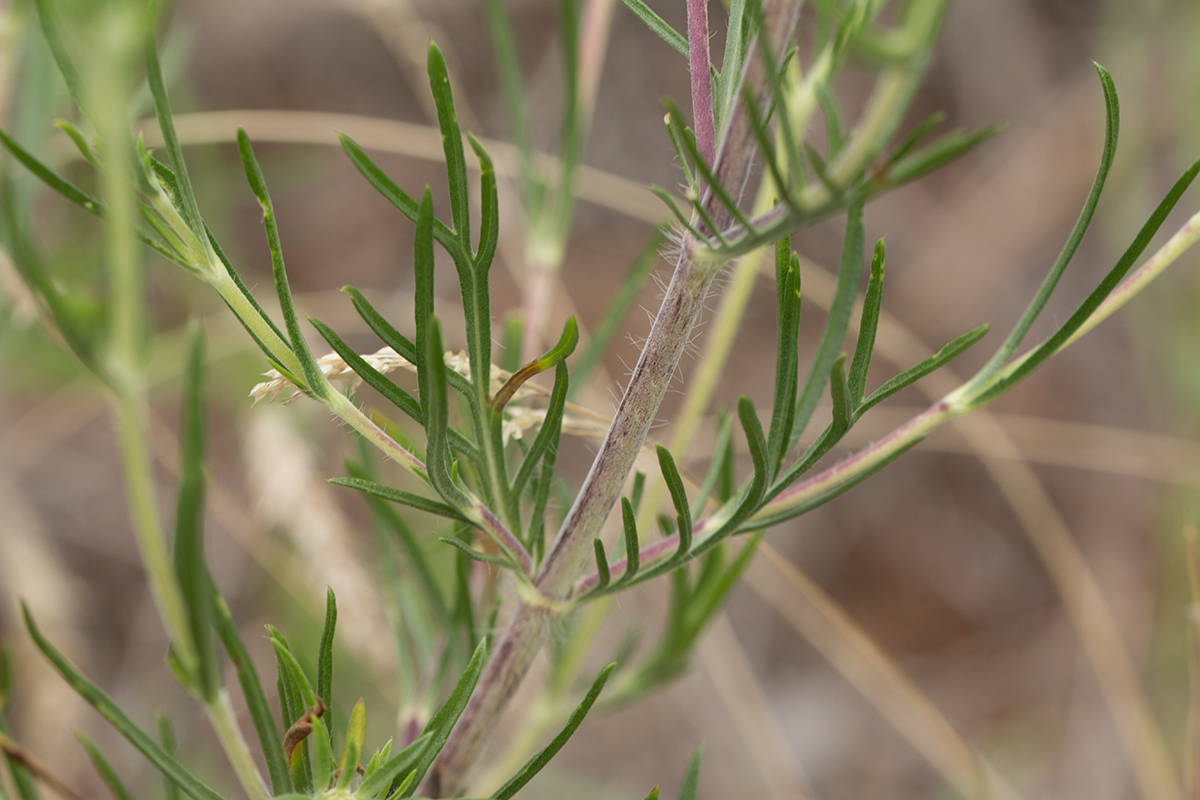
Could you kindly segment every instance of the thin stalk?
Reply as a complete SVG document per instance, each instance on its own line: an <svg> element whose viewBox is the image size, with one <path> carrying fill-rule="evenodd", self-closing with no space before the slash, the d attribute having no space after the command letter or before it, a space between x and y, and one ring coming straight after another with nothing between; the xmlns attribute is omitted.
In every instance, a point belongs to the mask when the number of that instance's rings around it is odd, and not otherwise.
<svg viewBox="0 0 1200 800"><path fill-rule="evenodd" d="M134 173L130 148L114 146L107 152L108 168L103 174L104 195L109 209L104 241L109 313L101 377L111 390L110 399L124 470L129 511L139 552L160 615L185 668L191 672L197 661L183 600L167 551L156 495L148 433L143 370L146 334L144 273L135 226L136 192L131 177ZM128 120L124 115L141 27L140 15L116 9L100 12L91 21L105 57L97 60L99 67L88 75L87 94L96 109L95 125L105 141L122 143L128 136Z"/></svg>
<svg viewBox="0 0 1200 800"><path fill-rule="evenodd" d="M522 355L525 360L533 359L542 351L557 278L562 268L574 205L575 184L583 148L592 121L598 86L611 29L615 0L588 0L583 12L578 35L578 53L575 74L573 119L565 126L560 158L551 173L557 178L555 203L541 203L538 217L529 221L526 251L526 275L523 309Z"/></svg>
<svg viewBox="0 0 1200 800"><path fill-rule="evenodd" d="M145 570L155 604L181 661L190 670L196 661L187 615L167 550L156 498L152 464L149 449L149 434L145 424L149 411L139 396L114 391L110 396L126 486L127 499L140 559Z"/></svg>
<svg viewBox="0 0 1200 800"><path fill-rule="evenodd" d="M713 164L716 151L716 139L711 81L707 0L687 0L687 18L691 91L693 111L693 123L699 152L706 163Z"/></svg>
<svg viewBox="0 0 1200 800"><path fill-rule="evenodd" d="M206 705L207 714L221 744L242 786L250 800L268 800L270 795L239 726L231 702L227 689L221 688L211 702Z"/></svg>

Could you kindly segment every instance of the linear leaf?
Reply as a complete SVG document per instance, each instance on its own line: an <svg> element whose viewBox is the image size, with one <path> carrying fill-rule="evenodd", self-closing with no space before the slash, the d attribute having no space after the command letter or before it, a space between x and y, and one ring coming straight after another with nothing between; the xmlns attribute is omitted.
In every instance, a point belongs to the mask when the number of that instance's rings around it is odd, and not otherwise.
<svg viewBox="0 0 1200 800"><path fill-rule="evenodd" d="M478 270L486 272L492 264L498 243L499 233L498 189L495 168L492 160L486 151L473 135L468 133L468 140L479 162L481 171L480 183L481 191L481 215L479 245L475 255L475 263Z"/></svg>
<svg viewBox="0 0 1200 800"><path fill-rule="evenodd" d="M1066 267L1073 257L1091 221L1115 155L1119 126L1119 106L1115 86L1108 71L1097 63L1093 63L1100 77L1106 108L1106 133L1099 169L1079 217L1066 243L1038 291L1002 345L979 373L984 376L993 373L1008 361L1044 307Z"/></svg>
<svg viewBox="0 0 1200 800"><path fill-rule="evenodd" d="M355 793L357 797L367 800L382 798L399 777L413 770L424 752L429 746L433 737L431 733L426 732L364 777Z"/></svg>
<svg viewBox="0 0 1200 800"><path fill-rule="evenodd" d="M612 662L603 668L591 686L584 699L571 715L563 729L552 741L525 764L521 770L492 795L492 800L509 800L535 776L561 749L582 723L601 692L616 664Z"/></svg>
<svg viewBox="0 0 1200 800"><path fill-rule="evenodd" d="M451 458L447 444L448 410L447 406L445 368L440 326L436 317L429 319L429 334L426 346L424 367L429 377L428 402L426 406L426 431L427 435L426 464L430 481L435 489L450 506L461 511L470 505L470 500L451 475Z"/></svg>
<svg viewBox="0 0 1200 800"><path fill-rule="evenodd" d="M792 254L790 237L785 237L776 243L775 250L777 321L776 365L772 413L768 437L769 463L773 474L778 471L787 453L796 414L796 400L799 376L798 331L801 312L801 279L798 259Z"/></svg>
<svg viewBox="0 0 1200 800"><path fill-rule="evenodd" d="M427 724L423 732L430 737L428 746L423 748L414 768L415 776L407 789L399 796L408 798L421 782L433 761L444 746L454 726L466 705L483 668L486 652L486 638L477 645L473 655L451 694Z"/></svg>
<svg viewBox="0 0 1200 800"><path fill-rule="evenodd" d="M1012 373L996 383L980 396L978 402L985 404L1021 380L1057 351L1083 324L1116 287L1141 255L1181 197L1200 171L1200 160L1191 166L1177 181L1159 204L1114 266L1067 321L1048 339L1036 348Z"/></svg>
<svg viewBox="0 0 1200 800"><path fill-rule="evenodd" d="M885 242L880 238L875 246L859 329L859 334L849 372L849 388L852 402L857 406L861 403L864 396L866 377L873 353L879 317L881 310L885 262Z"/></svg>
<svg viewBox="0 0 1200 800"><path fill-rule="evenodd" d="M193 325L184 378L181 447L180 484L177 504L174 543L174 569L186 609L192 650L196 655L198 672L193 678L195 688L206 701L212 701L222 680L213 637L213 613L210 580L205 560L203 529L205 494L204 450L205 436L204 387L205 348L203 335L199 325Z"/></svg>
<svg viewBox="0 0 1200 800"><path fill-rule="evenodd" d="M694 800L697 792L701 761L703 754L703 744L697 748L695 753L690 761L681 784L679 795L679 800Z"/></svg>
<svg viewBox="0 0 1200 800"><path fill-rule="evenodd" d="M985 324L972 329L949 342L936 353L886 382L864 400L855 412L858 417L871 407L891 396L947 363L978 341L987 333L989 326Z"/></svg>
<svg viewBox="0 0 1200 800"><path fill-rule="evenodd" d="M662 475L675 507L677 515L676 519L679 538L679 545L675 558L682 558L687 554L691 546L692 530L691 512L683 482L673 458L669 451L661 445L656 445L656 451Z"/></svg>
<svg viewBox="0 0 1200 800"><path fill-rule="evenodd" d="M490 554L472 547L462 540L454 537L439 537L440 541L452 546L473 560L506 568L519 570L512 560L502 555Z"/></svg>
<svg viewBox="0 0 1200 800"><path fill-rule="evenodd" d="M687 39L672 27L656 13L642 0L622 0L625 5L635 14L654 32L686 58L689 53Z"/></svg>
<svg viewBox="0 0 1200 800"><path fill-rule="evenodd" d="M274 280L279 301L292 351L300 362L307 389L319 397L325 397L327 383L305 341L298 322L285 268L273 206L260 168L248 137L243 129L238 129L238 148L249 184L263 212L263 221L270 250Z"/></svg>
<svg viewBox="0 0 1200 800"><path fill-rule="evenodd" d="M640 546L636 523L636 515L628 498L622 497L621 502L623 532L626 556L626 567L620 582L630 582L637 573L640 565Z"/></svg>
<svg viewBox="0 0 1200 800"><path fill-rule="evenodd" d="M104 783L116 800L133 800L133 796L126 787L110 761L106 758L94 741L84 731L76 731L75 735L87 752L89 758Z"/></svg>
<svg viewBox="0 0 1200 800"><path fill-rule="evenodd" d="M176 189L185 220L193 232L203 241L205 228L188 174L181 146L174 127L173 118L159 61L155 38L152 30L146 38L145 49L146 81L153 99L159 125L176 180ZM241 135L239 131L239 147Z"/></svg>
<svg viewBox="0 0 1200 800"><path fill-rule="evenodd" d="M272 793L276 795L291 792L292 786L287 761L283 752L281 735L274 722L264 689L253 663L237 630L227 605L213 587L216 629L228 656L234 665L243 694L263 753L271 783Z"/></svg>
<svg viewBox="0 0 1200 800"><path fill-rule="evenodd" d="M849 209L845 238L835 291L828 318L806 380L796 402L795 421L786 451L790 452L807 426L821 396L831 368L838 355L847 332L854 303L860 285L863 253L863 217L861 203Z"/></svg>
<svg viewBox="0 0 1200 800"><path fill-rule="evenodd" d="M593 545L599 579L594 591L601 592L608 586L610 580L610 570L603 542L598 538L594 538Z"/></svg>
<svg viewBox="0 0 1200 800"><path fill-rule="evenodd" d="M377 497L450 519L463 522L468 521L461 512L441 502L370 480L358 477L336 477L329 480L330 483L355 489Z"/></svg>
<svg viewBox="0 0 1200 800"><path fill-rule="evenodd" d="M555 381L545 415L538 433L523 460L513 483L513 494L519 497L529 479L552 443L556 444L560 435L565 405L569 390L569 379L566 364L560 361L556 367Z"/></svg>
<svg viewBox="0 0 1200 800"><path fill-rule="evenodd" d="M25 624L35 644L72 688L91 705L162 773L178 783L181 789L195 800L224 800L219 794L200 781L150 737L138 728L110 698L80 672L44 637L34 621L28 607L22 604L22 612Z"/></svg>
<svg viewBox="0 0 1200 800"><path fill-rule="evenodd" d="M337 609L336 598L332 589L328 587L325 617L319 648L317 684L317 692L327 707L332 708L332 691L333 647L337 616Z"/></svg>
<svg viewBox="0 0 1200 800"><path fill-rule="evenodd" d="M422 424L424 417L418 401L371 365L348 345L328 326L319 320L309 316L309 321L330 346L361 379L415 421Z"/></svg>
<svg viewBox="0 0 1200 800"><path fill-rule="evenodd" d="M0 143L28 170L51 189L69 201L90 213L102 215L104 206L101 202L73 184L62 178L0 129Z"/></svg>
<svg viewBox="0 0 1200 800"><path fill-rule="evenodd" d="M332 784L332 779L335 769L335 761L331 746L330 731L322 717L315 716L311 719L312 731L308 739L311 744L311 757L313 777L313 789L318 793L322 793L328 790Z"/></svg>
<svg viewBox="0 0 1200 800"><path fill-rule="evenodd" d="M458 125L447 67L443 55L435 43L431 42L428 51L427 68L430 86L436 107L438 121L441 132L448 181L453 228L463 250L469 253L471 249L468 190L465 158L461 131Z"/></svg>

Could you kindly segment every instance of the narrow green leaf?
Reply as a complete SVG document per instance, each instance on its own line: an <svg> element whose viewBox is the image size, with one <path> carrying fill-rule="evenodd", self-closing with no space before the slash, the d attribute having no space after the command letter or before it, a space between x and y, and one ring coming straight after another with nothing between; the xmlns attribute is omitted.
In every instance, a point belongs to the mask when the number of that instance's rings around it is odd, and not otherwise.
<svg viewBox="0 0 1200 800"><path fill-rule="evenodd" d="M692 510L693 516L702 516L705 505L717 486L723 468L732 449L732 418L722 410L718 415L717 428L709 467L698 493L692 504Z"/></svg>
<svg viewBox="0 0 1200 800"><path fill-rule="evenodd" d="M701 760L703 755L703 744L697 750L690 761L681 784L679 795L679 800L694 800L697 792Z"/></svg>
<svg viewBox="0 0 1200 800"><path fill-rule="evenodd" d="M598 322L592 326L590 339L580 354L574 358L572 370L575 387L585 386L594 369L601 364L624 320L636 301L647 279L658 260L660 250L665 240L665 231L661 226L655 228L649 239L618 286L616 293Z"/></svg>
<svg viewBox="0 0 1200 800"><path fill-rule="evenodd" d="M701 241L706 241L708 237L703 233L694 225L689 217L685 215L672 195L666 190L661 187L653 185L649 187L651 192L664 202L680 224L697 239Z"/></svg>
<svg viewBox="0 0 1200 800"><path fill-rule="evenodd" d="M152 28L146 38L145 47L146 81L153 99L159 125L176 180L176 187L184 218L191 230L203 241L205 237L205 228L187 172L182 150L173 123L173 118L159 61L154 33ZM239 131L239 148L244 134Z"/></svg>
<svg viewBox="0 0 1200 800"><path fill-rule="evenodd" d="M441 131L448 181L453 228L463 251L469 253L471 249L468 190L465 158L461 131L458 125L447 67L442 52L432 41L429 46L427 65L428 77L436 108L439 126Z"/></svg>
<svg viewBox="0 0 1200 800"><path fill-rule="evenodd" d="M450 506L461 511L470 506L470 500L451 475L451 459L447 443L448 413L447 406L445 368L440 327L436 316L429 319L429 333L426 345L424 368L428 375L428 402L425 406L427 442L426 455L426 465L431 484Z"/></svg>
<svg viewBox="0 0 1200 800"><path fill-rule="evenodd" d="M313 789L319 793L328 790L332 785L333 776L336 766L331 746L330 732L323 718L315 716L311 720L312 732L306 741L310 742L313 779Z"/></svg>
<svg viewBox="0 0 1200 800"><path fill-rule="evenodd" d="M690 132L682 124L680 120L667 114L664 121L674 150L677 165L684 174L686 181L686 195L691 199L699 196L699 187L697 175L690 167L683 141L688 137Z"/></svg>
<svg viewBox="0 0 1200 800"><path fill-rule="evenodd" d="M308 317L309 321L330 346L363 381L373 388L416 422L423 423L424 417L418 401L371 365L348 345L328 326L313 317Z"/></svg>
<svg viewBox="0 0 1200 800"><path fill-rule="evenodd" d="M423 358L422 351L417 350L414 343L394 328L367 300L360 291L351 286L346 286L342 290L348 294L360 315L368 326L384 344L391 347L400 355L414 365L419 365ZM476 401L473 389L463 376L453 371L448 371L447 376L451 387L458 391L470 402Z"/></svg>
<svg viewBox="0 0 1200 800"><path fill-rule="evenodd" d="M550 447L552 442L556 444L560 435L565 405L569 390L569 379L566 365L561 360L556 367L555 381L543 421L535 438L524 458L513 483L512 493L516 496L520 496L530 478Z"/></svg>
<svg viewBox="0 0 1200 800"><path fill-rule="evenodd" d="M49 0L34 0L42 32L72 98L84 113L88 114L87 98L83 89L83 83L78 70L70 52L70 47L61 28L61 21L57 12L56 4Z"/></svg>
<svg viewBox="0 0 1200 800"><path fill-rule="evenodd" d="M454 726L466 705L483 668L486 652L486 639L478 644L470 661L451 694L430 720L423 732L430 737L428 746L423 749L414 769L415 775L407 790L398 794L402 797L409 797L421 782L432 763L445 744Z"/></svg>
<svg viewBox="0 0 1200 800"><path fill-rule="evenodd" d="M440 541L452 546L473 560L510 569L521 570L511 560L502 555L490 554L472 547L460 539L449 537L439 537Z"/></svg>
<svg viewBox="0 0 1200 800"><path fill-rule="evenodd" d="M882 186L876 188L889 188L913 181L930 173L958 158L1001 131L1004 127L998 123L971 132L955 131L946 134L927 146L902 157L895 157L885 165L880 176L883 180Z"/></svg>
<svg viewBox="0 0 1200 800"><path fill-rule="evenodd" d="M667 23L642 0L622 0L626 7L639 17L651 30L680 53L687 59L689 53L687 39Z"/></svg>
<svg viewBox="0 0 1200 800"><path fill-rule="evenodd" d="M640 506L645 487L646 479L646 474L640 470L636 470L634 476L631 489L630 498L631 505L635 514L640 512Z"/></svg>
<svg viewBox="0 0 1200 800"><path fill-rule="evenodd" d="M106 786L116 800L133 800L132 795L125 786L112 764L104 755L94 741L85 732L77 730L75 735L87 752L90 760Z"/></svg>
<svg viewBox="0 0 1200 800"><path fill-rule="evenodd" d="M741 225L748 231L754 229L751 221L740 208L735 197L718 181L711 165L706 162L693 137L685 136L682 142L686 153L691 163L702 177L704 188L715 196L725 210ZM676 120L678 125L683 126L683 116L678 106L668 99L664 102L669 116ZM721 234L721 229L713 227L713 234Z"/></svg>
<svg viewBox="0 0 1200 800"><path fill-rule="evenodd" d="M593 544L596 563L599 580L595 588L595 592L602 592L609 584L611 577L607 557L603 543L599 538L595 538Z"/></svg>
<svg viewBox="0 0 1200 800"><path fill-rule="evenodd" d="M768 439L769 464L773 474L779 470L788 451L797 408L796 400L799 376L798 332L801 309L801 280L798 260L791 251L791 239L786 237L777 241L775 249L777 321L776 363L773 404Z"/></svg>
<svg viewBox="0 0 1200 800"><path fill-rule="evenodd" d="M742 517L758 506L769 482L770 469L768 458L767 443L753 402L748 396L742 395L738 402L738 415L744 431L754 470L751 484L740 505L737 517Z"/></svg>
<svg viewBox="0 0 1200 800"><path fill-rule="evenodd" d="M429 369L425 362L431 320L434 313L434 257L432 245L434 215L430 188L426 186L417 215L414 245L414 282L415 362L418 367L418 392L422 409L427 420L431 400L428 396L431 390ZM436 357L440 362L443 357L439 350Z"/></svg>
<svg viewBox="0 0 1200 800"><path fill-rule="evenodd" d="M28 607L22 604L22 612L25 624L35 644L72 688L91 705L162 773L179 784L180 788L195 800L224 800L219 794L201 782L151 738L137 727L111 699L85 677L44 637L34 621Z"/></svg>
<svg viewBox="0 0 1200 800"><path fill-rule="evenodd" d="M159 712L158 717L160 743L165 751L174 758L178 758L176 737L168 717L163 712ZM168 777L164 777L166 800L180 800L181 795L179 785Z"/></svg>
<svg viewBox="0 0 1200 800"><path fill-rule="evenodd" d="M367 493L368 499L372 513L380 524L398 540L415 572L428 602L443 629L448 628L450 623L447 607L439 584L423 548L418 541L411 528L403 518L377 496ZM354 478L369 481L377 486L380 485L371 479L374 475L370 461L365 459L361 464L348 463L347 465Z"/></svg>
<svg viewBox="0 0 1200 800"><path fill-rule="evenodd" d="M1073 257L1091 221L1115 154L1119 127L1119 106L1115 86L1109 73L1099 63L1094 63L1102 84L1106 108L1106 135L1099 169L1079 217L1066 243L1038 291L1002 345L980 372L980 376L989 376L1005 364L1015 351L1044 307L1067 265Z"/></svg>
<svg viewBox="0 0 1200 800"><path fill-rule="evenodd" d="M952 360L988 333L989 325L983 324L961 335L945 345L936 353L886 382L864 400L855 412L858 417L871 407L886 399Z"/></svg>
<svg viewBox="0 0 1200 800"><path fill-rule="evenodd" d="M479 162L481 170L480 184L481 188L481 215L479 245L475 255L476 269L485 274L492 264L498 243L499 233L498 189L495 169L491 158L474 136L468 133L468 140Z"/></svg>
<svg viewBox="0 0 1200 800"><path fill-rule="evenodd" d="M212 701L222 682L212 633L213 623L212 593L205 558L203 527L205 496L204 450L205 434L204 385L205 353L203 333L199 326L194 324L191 329L191 340L184 375L181 447L180 485L176 511L174 546L174 564L176 576L186 608L191 639L191 649L196 653L198 673L193 678L195 690L207 701Z"/></svg>
<svg viewBox="0 0 1200 800"><path fill-rule="evenodd" d="M640 565L640 546L636 523L636 515L629 500L622 496L621 503L623 529L626 558L626 567L620 582L627 582L633 579L637 573Z"/></svg>
<svg viewBox="0 0 1200 800"><path fill-rule="evenodd" d="M830 389L832 404L832 427L834 431L834 435L840 437L853 423L854 406L849 387L845 369L845 355L842 353L831 368L830 379Z"/></svg>
<svg viewBox="0 0 1200 800"><path fill-rule="evenodd" d="M81 158L96 169L101 169L102 166L96 154L82 132L74 125L66 120L58 119L54 121L54 126L61 130L69 137L79 153Z"/></svg>
<svg viewBox="0 0 1200 800"><path fill-rule="evenodd" d="M228 607L213 587L216 629L228 656L233 664L265 759L271 783L272 793L278 795L292 790L289 768L283 752L281 735L273 720L265 692L253 663L237 630Z"/></svg>
<svg viewBox="0 0 1200 800"><path fill-rule="evenodd" d="M847 332L853 307L861 280L863 252L863 224L862 205L850 207L842 255L834 295L828 318L806 380L796 402L796 414L786 453L793 449L807 426L821 396L831 368L838 355Z"/></svg>
<svg viewBox="0 0 1200 800"><path fill-rule="evenodd" d="M661 445L656 445L656 451L662 476L670 494L676 510L676 520L679 537L679 544L675 558L682 558L686 556L691 546L692 532L692 523L691 512L682 478L670 452Z"/></svg>
<svg viewBox="0 0 1200 800"><path fill-rule="evenodd" d="M337 767L337 789L348 789L351 780L356 774L364 745L366 725L364 700L360 699L353 708L349 720L342 754Z"/></svg>
<svg viewBox="0 0 1200 800"><path fill-rule="evenodd" d="M660 791L659 787L654 787L644 800L659 800Z"/></svg>
<svg viewBox="0 0 1200 800"><path fill-rule="evenodd" d="M319 397L325 397L327 383L306 343L299 326L285 268L273 206L260 168L248 137L243 129L238 129L238 148L249 184L263 211L263 220L271 256L273 274L278 297L292 351L300 362L307 389Z"/></svg>
<svg viewBox="0 0 1200 800"><path fill-rule="evenodd" d="M338 134L339 141L354 165L375 189L396 208L413 222L417 220L419 206L417 202L393 182L366 154L353 140L343 134ZM433 223L433 236L449 253L462 255L461 247L453 231L443 223L435 219Z"/></svg>
<svg viewBox="0 0 1200 800"><path fill-rule="evenodd" d="M364 777L354 794L363 800L376 800L385 796L394 782L402 775L412 771L433 739L433 733L426 732Z"/></svg>
<svg viewBox="0 0 1200 800"><path fill-rule="evenodd" d="M509 800L535 776L561 749L581 724L600 694L616 664L612 662L603 668L591 686L584 699L571 715L563 729L550 743L532 758L508 781L492 795L492 800Z"/></svg>
<svg viewBox="0 0 1200 800"><path fill-rule="evenodd" d="M1025 377L1059 349L1083 324L1117 286L1141 255L1181 197L1200 171L1200 160L1191 166L1177 181L1159 204L1114 266L1067 321L1048 339L1040 345L1009 375L997 382L979 397L978 402L982 404L989 402L1010 388Z"/></svg>
<svg viewBox="0 0 1200 800"><path fill-rule="evenodd" d="M319 649L317 683L318 694L328 708L333 708L332 697L333 648L337 617L337 608L336 599L332 588L327 588L325 619Z"/></svg>
<svg viewBox="0 0 1200 800"><path fill-rule="evenodd" d="M0 143L27 169L48 187L72 203L90 213L102 216L104 211L104 205L91 195L62 178L0 129Z"/></svg>
<svg viewBox="0 0 1200 800"><path fill-rule="evenodd" d="M742 76L744 61L750 38L752 26L747 24L746 0L732 0L729 5L723 62L719 78L714 84L714 113L716 130L723 130L735 103Z"/></svg>
<svg viewBox="0 0 1200 800"><path fill-rule="evenodd" d="M329 483L355 489L377 497L450 519L463 522L467 521L461 512L446 504L415 494L366 479L354 477L337 477L330 479Z"/></svg>
<svg viewBox="0 0 1200 800"><path fill-rule="evenodd" d="M829 160L834 159L840 150L844 140L844 130L839 112L835 101L826 84L817 85L817 94L825 122L828 145L827 151Z"/></svg>
<svg viewBox="0 0 1200 800"><path fill-rule="evenodd" d="M307 675L292 652L290 647L280 632L272 626L267 625L268 637L274 649L281 671L287 678L292 687L296 698L300 701L299 712L288 723L293 723L309 709L317 704L317 696Z"/></svg>
<svg viewBox="0 0 1200 800"><path fill-rule="evenodd" d="M875 246L859 329L859 334L849 372L849 387L852 403L857 406L861 403L864 396L866 377L872 357L881 308L885 261L885 244L880 238Z"/></svg>
<svg viewBox="0 0 1200 800"><path fill-rule="evenodd" d="M888 158L888 164L890 165L901 159L916 147L920 142L932 129L945 120L945 112L936 112L923 121L897 145Z"/></svg>
<svg viewBox="0 0 1200 800"><path fill-rule="evenodd" d="M776 198L792 207L796 205L791 189L791 183L779 161L766 121L762 117L757 106L756 98L748 86L743 92L743 105L753 135L758 145L758 154L765 162L776 187ZM779 118L785 118L786 114Z"/></svg>

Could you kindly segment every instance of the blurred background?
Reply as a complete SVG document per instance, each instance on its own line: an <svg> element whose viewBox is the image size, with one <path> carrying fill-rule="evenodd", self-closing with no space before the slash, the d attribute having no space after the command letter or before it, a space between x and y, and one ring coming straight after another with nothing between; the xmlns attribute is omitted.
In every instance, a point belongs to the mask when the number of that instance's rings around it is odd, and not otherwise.
<svg viewBox="0 0 1200 800"><path fill-rule="evenodd" d="M695 746L706 744L699 797L928 798L954 796L953 777L976 747L1022 797L1102 800L1146 796L1166 762L1180 775L1197 759L1187 735L1193 626L1183 529L1195 520L1200 474L1199 256L1190 254L1127 308L968 424L939 432L881 474L823 508L775 529L684 677L640 705L593 717L524 797L631 798L659 785L671 797ZM946 169L867 206L866 237L887 241L886 321L868 384L871 388L981 321L1006 331L1040 282L1075 220L1094 174L1103 136L1103 102L1092 59L1112 71L1123 103L1120 150L1095 222L1036 335L1063 318L1112 264L1172 182L1200 153L1200 6L1189 0L958 0L905 130L939 109L956 128L1004 122L1005 131ZM447 53L464 127L493 140L509 136L482 12L475 0L181 0L174 7L165 59L176 112L237 111L229 121L180 123L202 208L232 260L261 297L272 289L260 214L231 143L237 124L283 126L256 145L271 187L297 304L367 352L377 347L339 288L353 283L399 320L410 315L412 226L372 190L336 146L278 139L329 141L334 122L259 112L322 112L429 125L423 62L431 36ZM70 732L80 727L101 741L125 777L149 796L161 791L149 768L41 662L19 624L16 597L28 601L49 635L142 723L165 706L199 775L236 794L212 737L163 664L164 641L133 544L109 417L102 397L40 329L9 264L0 266L0 634L14 653L16 684L9 716L19 739L92 797L104 792ZM157 447L164 499L173 496L179 362L188 317L202 312L211 343L209 562L264 673L271 669L262 623L280 626L300 648L314 651L327 584L340 598L339 696L370 698L369 744L393 735L394 666L362 497L326 484L352 448L345 433L311 402L252 406L247 395L266 365L214 295L181 271L157 261L150 268ZM678 184L660 100L688 98L687 63L617 3L585 161L588 167L549 329L576 312L585 328L596 321L665 210L638 186ZM557 2L510 0L540 148L554 145L560 98ZM727 409L741 393L769 403L774 369L774 283L759 281L714 400ZM659 288L651 281L585 400L595 412L611 413L657 305ZM418 134L402 140L385 130L377 161L405 188L444 187L441 167ZM94 225L49 196L37 211L49 248L82 273ZM956 384L942 373L867 416L847 441L859 446L879 437ZM598 669L633 618L656 627L668 593L661 581L623 596L592 661ZM798 253L826 271L836 265L845 222L833 219L793 238ZM520 241L509 243L492 275L497 319L521 305ZM801 355L812 352L824 318L821 275L805 273ZM19 89L12 28L0 35L0 121ZM864 101L871 74L850 67L835 85L848 115ZM563 442L565 474L582 477L596 443L582 437ZM665 436L697 357L687 356L660 415ZM702 476L713 427L709 419L684 465ZM1001 338L995 333L951 368L966 376ZM456 301L447 264L438 311L451 319ZM683 27L683 2L650 2L666 20ZM1200 204L1194 190L1163 228L1171 232ZM46 133L45 151L66 160L65 141Z"/></svg>

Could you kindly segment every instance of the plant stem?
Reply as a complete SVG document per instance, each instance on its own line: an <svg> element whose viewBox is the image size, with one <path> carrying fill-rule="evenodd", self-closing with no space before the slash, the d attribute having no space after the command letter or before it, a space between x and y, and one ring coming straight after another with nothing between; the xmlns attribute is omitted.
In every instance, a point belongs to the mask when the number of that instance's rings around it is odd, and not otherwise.
<svg viewBox="0 0 1200 800"><path fill-rule="evenodd" d="M197 663L182 596L165 545L165 537L160 520L148 443L149 434L145 424L149 412L140 396L117 389L110 396L124 473L129 511L141 562L146 572L152 595L161 618L182 663L190 670Z"/></svg>
<svg viewBox="0 0 1200 800"><path fill-rule="evenodd" d="M221 744L250 800L268 800L270 795L238 724L227 689L221 687L212 701L206 704L207 714Z"/></svg>
<svg viewBox="0 0 1200 800"><path fill-rule="evenodd" d="M716 140L711 83L707 0L687 0L687 18L693 121L698 150L707 163L712 164L716 151Z"/></svg>

